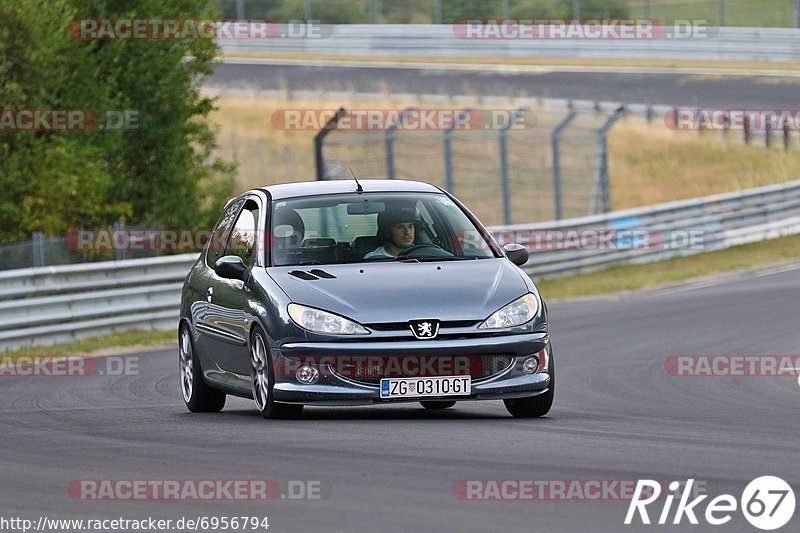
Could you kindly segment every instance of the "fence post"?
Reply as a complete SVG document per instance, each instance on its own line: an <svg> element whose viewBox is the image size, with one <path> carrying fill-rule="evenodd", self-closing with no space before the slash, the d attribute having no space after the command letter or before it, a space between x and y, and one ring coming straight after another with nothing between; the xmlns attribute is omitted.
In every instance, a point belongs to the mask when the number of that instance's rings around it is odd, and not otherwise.
<svg viewBox="0 0 800 533"><path fill-rule="evenodd" d="M453 173L452 150L452 129L449 128L444 131L443 143L445 168L445 189L452 194L454 190Z"/></svg>
<svg viewBox="0 0 800 533"><path fill-rule="evenodd" d="M314 139L315 153L316 177L318 181L326 180L325 165L323 154L323 146L325 138L347 112L344 107L340 107L335 114L316 135Z"/></svg>
<svg viewBox="0 0 800 533"><path fill-rule="evenodd" d="M519 117L525 113L526 109L521 108L516 110L506 125L501 128L499 132L499 145L501 170L502 186L503 208L504 224L509 226L512 222L511 211L511 202L510 179L508 163L507 138L508 132L516 123Z"/></svg>
<svg viewBox="0 0 800 533"><path fill-rule="evenodd" d="M783 131L784 149L785 151L789 151L791 146L790 131L788 121L784 121Z"/></svg>
<svg viewBox="0 0 800 533"><path fill-rule="evenodd" d="M600 168L598 169L603 200L603 210L607 213L611 211L610 188L610 180L608 170L607 136L608 132L613 126L618 121L626 114L626 107L620 106L607 120L600 130L599 134L600 152L601 156L600 164Z"/></svg>
<svg viewBox="0 0 800 533"><path fill-rule="evenodd" d="M452 124L444 130L443 140L445 171L445 188L449 193L454 193L454 177L452 153L452 136L454 129L460 125L462 121L469 118L473 110L469 108L465 108L458 112Z"/></svg>
<svg viewBox="0 0 800 533"><path fill-rule="evenodd" d="M554 198L555 216L556 220L560 220L563 215L563 211L561 189L560 147L560 137L562 132L574 119L577 114L577 111L571 111L553 130L551 142L552 147L553 169L553 182Z"/></svg>
<svg viewBox="0 0 800 533"><path fill-rule="evenodd" d="M772 129L771 123L767 120L765 124L765 146L766 148L770 148L772 143L771 135Z"/></svg>
<svg viewBox="0 0 800 533"><path fill-rule="evenodd" d="M114 252L114 258L116 261L125 260L126 258L126 246L114 246L112 241L112 245ZM119 236L125 228L125 223L118 221L113 224L113 235ZM124 240L129 248L131 244L130 241L130 234L128 238ZM117 241L119 239L113 239Z"/></svg>
<svg viewBox="0 0 800 533"><path fill-rule="evenodd" d="M408 107L402 112L398 118L398 121L390 125L386 131L384 140L386 156L386 161L387 179L395 179L394 137L397 128L403 121L408 113L410 113L416 110L414 107Z"/></svg>
<svg viewBox="0 0 800 533"><path fill-rule="evenodd" d="M33 266L36 267L45 266L44 247L44 241L43 234L40 230L32 233L32 244Z"/></svg>
<svg viewBox="0 0 800 533"><path fill-rule="evenodd" d="M750 145L751 136L750 127L751 129L750 119L748 114L745 114L743 123L743 127L744 141L745 145Z"/></svg>
<svg viewBox="0 0 800 533"><path fill-rule="evenodd" d="M387 179L395 179L394 150L393 152L394 130L394 125L386 131L384 142L385 146Z"/></svg>
<svg viewBox="0 0 800 533"><path fill-rule="evenodd" d="M800 0L793 0L793 28L800 28Z"/></svg>

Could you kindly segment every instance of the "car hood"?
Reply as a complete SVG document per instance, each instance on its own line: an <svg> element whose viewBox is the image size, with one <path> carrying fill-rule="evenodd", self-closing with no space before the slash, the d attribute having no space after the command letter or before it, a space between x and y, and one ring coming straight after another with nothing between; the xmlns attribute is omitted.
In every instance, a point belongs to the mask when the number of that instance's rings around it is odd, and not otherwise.
<svg viewBox="0 0 800 533"><path fill-rule="evenodd" d="M483 320L503 306L528 292L527 286L519 272L506 258L441 262L385 262L338 265L276 267L269 268L268 273L285 292L293 302L327 310L347 317L361 323L397 322L418 319L461 320ZM319 271L336 278L301 279L290 273Z"/></svg>

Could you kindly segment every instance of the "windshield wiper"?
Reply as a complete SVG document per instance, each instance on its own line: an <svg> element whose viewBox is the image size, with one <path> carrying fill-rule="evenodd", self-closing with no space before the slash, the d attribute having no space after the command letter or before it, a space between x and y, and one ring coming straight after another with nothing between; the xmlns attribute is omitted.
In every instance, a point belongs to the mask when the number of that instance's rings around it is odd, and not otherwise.
<svg viewBox="0 0 800 533"><path fill-rule="evenodd" d="M399 256L395 258L395 260L410 259L416 260L419 262L449 261L455 261L472 260L477 259L477 257L467 256L421 256L401 257Z"/></svg>

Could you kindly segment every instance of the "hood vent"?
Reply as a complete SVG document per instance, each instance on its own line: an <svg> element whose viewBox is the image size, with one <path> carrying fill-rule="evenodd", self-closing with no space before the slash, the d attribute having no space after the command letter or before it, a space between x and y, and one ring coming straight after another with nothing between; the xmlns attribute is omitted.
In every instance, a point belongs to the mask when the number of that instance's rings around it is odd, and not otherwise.
<svg viewBox="0 0 800 533"><path fill-rule="evenodd" d="M315 269L308 272L303 271L299 270L290 271L289 274L300 279L311 281L320 279L321 278L330 279L334 279L337 277L333 275L320 269Z"/></svg>
<svg viewBox="0 0 800 533"><path fill-rule="evenodd" d="M300 279L307 280L312 281L310 280L315 280L319 279L318 277L306 272L298 270L294 270L294 271L289 272L289 274L296 277Z"/></svg>

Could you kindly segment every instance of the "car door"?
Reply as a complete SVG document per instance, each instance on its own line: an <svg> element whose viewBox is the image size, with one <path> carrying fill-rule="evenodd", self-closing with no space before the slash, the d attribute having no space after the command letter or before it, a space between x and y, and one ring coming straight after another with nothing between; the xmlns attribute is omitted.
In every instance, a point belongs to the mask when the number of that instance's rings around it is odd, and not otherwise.
<svg viewBox="0 0 800 533"><path fill-rule="evenodd" d="M222 278L212 270L210 274L211 279L208 308L206 314L208 345L219 367L223 370L241 375L249 375L250 369L248 346L248 338L251 324L254 318L249 311L248 299L251 292L245 281ZM249 277L250 271L257 259L257 251L259 220L262 212L260 199L254 196L248 196L245 201L229 234L222 256L238 256L248 268L245 274L245 280Z"/></svg>
<svg viewBox="0 0 800 533"><path fill-rule="evenodd" d="M231 229L244 202L244 197L228 203L211 235L209 244L202 260L202 267L193 275L191 281L202 299L192 311L197 331L196 347L205 373L214 372L220 367L217 358L219 353L214 342L215 336L215 330L209 322L208 317L209 304L213 298L213 294L216 289L217 277L213 270L214 264L223 254Z"/></svg>

